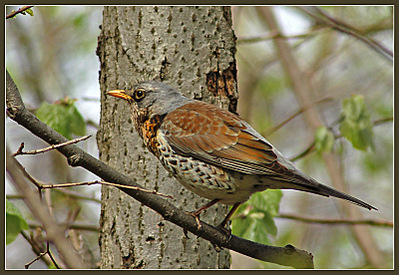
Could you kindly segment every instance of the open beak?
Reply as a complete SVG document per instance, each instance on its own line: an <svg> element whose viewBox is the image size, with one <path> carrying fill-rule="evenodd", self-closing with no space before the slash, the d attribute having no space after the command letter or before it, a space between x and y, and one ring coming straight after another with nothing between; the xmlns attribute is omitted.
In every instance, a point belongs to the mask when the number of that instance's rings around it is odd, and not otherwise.
<svg viewBox="0 0 399 275"><path fill-rule="evenodd" d="M132 98L124 92L126 91L124 90L114 90L106 92L107 95L110 95L115 97L124 99L125 100L131 100Z"/></svg>

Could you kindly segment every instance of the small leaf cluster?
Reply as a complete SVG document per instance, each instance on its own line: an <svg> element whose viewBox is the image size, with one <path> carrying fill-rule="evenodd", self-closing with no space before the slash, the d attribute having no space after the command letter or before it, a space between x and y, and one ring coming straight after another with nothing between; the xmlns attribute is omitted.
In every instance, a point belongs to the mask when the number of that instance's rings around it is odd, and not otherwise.
<svg viewBox="0 0 399 275"><path fill-rule="evenodd" d="M52 128L65 137L71 139L73 134L79 136L85 135L86 129L86 125L84 120L82 116L76 107L74 103L76 100L67 97L52 104L45 102L44 101L41 105L36 111L36 116L45 123Z"/></svg>
<svg viewBox="0 0 399 275"><path fill-rule="evenodd" d="M26 221L17 207L12 203L8 200L6 200L6 245L12 243L21 232L21 231L29 229L29 227Z"/></svg>
<svg viewBox="0 0 399 275"><path fill-rule="evenodd" d="M373 124L370 113L367 107L363 95L353 95L352 97L344 99L342 105L343 108L339 120L339 128L341 135L351 142L354 148L359 150L366 151L369 147L374 149L374 144L373 140L374 136L373 129ZM333 131L329 128L323 126L319 127L315 135L315 150L320 153L325 152L331 152L333 149L335 138Z"/></svg>
<svg viewBox="0 0 399 275"><path fill-rule="evenodd" d="M279 206L282 195L282 191L277 189L269 189L263 192L258 192L252 195L250 199L239 207L232 219L232 232L236 235L257 242L265 244L271 244L268 235L277 236L277 228L273 218L279 213Z"/></svg>

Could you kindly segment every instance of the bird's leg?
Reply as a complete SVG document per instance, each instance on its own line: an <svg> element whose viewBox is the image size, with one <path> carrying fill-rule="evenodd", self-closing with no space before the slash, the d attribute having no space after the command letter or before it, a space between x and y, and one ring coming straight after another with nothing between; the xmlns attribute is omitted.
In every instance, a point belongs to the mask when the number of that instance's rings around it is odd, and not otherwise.
<svg viewBox="0 0 399 275"><path fill-rule="evenodd" d="M235 203L229 212L224 219L217 227L227 233L228 237L231 237L231 231L229 229L225 228L226 224L227 224L231 217L237 209L241 203L242 202L237 202L239 203Z"/></svg>
<svg viewBox="0 0 399 275"><path fill-rule="evenodd" d="M191 212L185 212L188 214L192 216L196 219L197 225L198 230L200 230L202 226L200 222L199 217L201 213L215 204L221 200L219 199L214 199L196 210Z"/></svg>

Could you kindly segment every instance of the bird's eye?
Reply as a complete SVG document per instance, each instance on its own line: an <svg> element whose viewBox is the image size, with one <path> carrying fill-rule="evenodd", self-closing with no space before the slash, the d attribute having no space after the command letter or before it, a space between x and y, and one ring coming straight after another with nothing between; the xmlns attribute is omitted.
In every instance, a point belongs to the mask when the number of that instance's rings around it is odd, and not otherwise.
<svg viewBox="0 0 399 275"><path fill-rule="evenodd" d="M144 90L138 89L139 90L135 90L134 95L134 99L137 101L139 101L145 97L145 95L146 95Z"/></svg>

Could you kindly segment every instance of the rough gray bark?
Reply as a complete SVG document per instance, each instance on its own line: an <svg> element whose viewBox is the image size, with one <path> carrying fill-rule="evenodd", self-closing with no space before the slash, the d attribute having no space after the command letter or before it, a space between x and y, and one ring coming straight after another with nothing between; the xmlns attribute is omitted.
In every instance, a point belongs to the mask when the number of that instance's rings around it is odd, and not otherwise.
<svg viewBox="0 0 399 275"><path fill-rule="evenodd" d="M125 89L142 80L159 80L169 84L189 97L205 100L235 111L236 103L235 37L231 28L230 9L222 7L105 7L101 34L99 38L98 53L101 64L100 80L102 106L100 128L97 138L101 159L113 167L131 177L140 184L151 190L173 195L171 202L183 210L191 211L208 202L184 188L164 170L157 160L145 147L134 129L127 103L104 97L104 92L113 89ZM218 253L209 242L191 235L189 240L184 235L182 229L166 221L154 211L142 205L115 188L102 187L102 201L100 243L103 268L228 268L230 264L230 257L227 250ZM224 217L228 208L219 204L202 214L201 219L212 224L218 224Z"/></svg>

